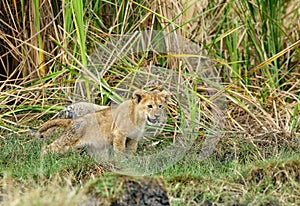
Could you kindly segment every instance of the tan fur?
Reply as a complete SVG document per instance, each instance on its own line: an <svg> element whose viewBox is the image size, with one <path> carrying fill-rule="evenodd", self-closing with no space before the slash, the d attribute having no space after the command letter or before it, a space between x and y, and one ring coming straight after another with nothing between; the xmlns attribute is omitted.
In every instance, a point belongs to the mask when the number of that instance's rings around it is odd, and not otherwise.
<svg viewBox="0 0 300 206"><path fill-rule="evenodd" d="M80 117L90 113L94 113L101 110L108 108L110 107L108 106L101 106L96 104L85 102L78 102L67 106L61 111L59 112L58 117L58 118L63 119L72 119Z"/></svg>
<svg viewBox="0 0 300 206"><path fill-rule="evenodd" d="M138 90L134 92L132 99L124 102L114 108L107 108L97 112L84 115L84 116L74 119L57 119L48 121L37 131L36 135L40 137L49 129L60 127L65 130L62 136L43 149L43 155L50 151L54 152L63 153L70 149L81 147L85 147L90 154L92 155L106 151L112 144L114 151L125 152L132 154L136 151L138 141L144 134L146 124L159 126L166 121L165 108L167 103L168 93L164 91L161 92L157 91L147 92L142 90Z"/></svg>

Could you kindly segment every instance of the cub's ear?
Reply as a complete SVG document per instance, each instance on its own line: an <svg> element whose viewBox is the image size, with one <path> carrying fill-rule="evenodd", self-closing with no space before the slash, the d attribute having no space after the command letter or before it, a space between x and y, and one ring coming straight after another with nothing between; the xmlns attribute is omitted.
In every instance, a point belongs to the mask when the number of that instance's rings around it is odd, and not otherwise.
<svg viewBox="0 0 300 206"><path fill-rule="evenodd" d="M141 101L145 94L145 91L144 91L140 89L138 90L137 90L133 93L132 98L133 99L137 101L138 104L140 101Z"/></svg>
<svg viewBox="0 0 300 206"><path fill-rule="evenodd" d="M171 97L172 95L169 91L163 90L157 94L159 94L159 95L165 99L166 103L170 103L171 101Z"/></svg>

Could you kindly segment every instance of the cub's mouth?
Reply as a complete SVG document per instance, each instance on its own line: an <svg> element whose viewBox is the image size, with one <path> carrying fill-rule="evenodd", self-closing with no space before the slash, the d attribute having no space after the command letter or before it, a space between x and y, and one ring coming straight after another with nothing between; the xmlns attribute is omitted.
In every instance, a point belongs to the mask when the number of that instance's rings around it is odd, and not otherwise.
<svg viewBox="0 0 300 206"><path fill-rule="evenodd" d="M159 123L159 119L153 118L153 119L148 116L147 117L147 121L148 125L154 125L152 126L157 125L159 125L160 121Z"/></svg>

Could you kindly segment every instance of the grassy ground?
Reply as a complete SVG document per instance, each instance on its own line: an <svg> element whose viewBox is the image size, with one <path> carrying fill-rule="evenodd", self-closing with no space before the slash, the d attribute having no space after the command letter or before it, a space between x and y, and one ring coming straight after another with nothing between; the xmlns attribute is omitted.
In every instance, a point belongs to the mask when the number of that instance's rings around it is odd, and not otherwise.
<svg viewBox="0 0 300 206"><path fill-rule="evenodd" d="M138 185L149 184L149 181L156 181L150 184L159 184L166 190L171 205L209 205L213 204L226 205L298 205L300 201L300 186L299 182L300 160L299 148L292 151L290 146L283 147L276 156L272 156L263 160L256 159L255 154L247 142L236 147L240 149L247 147L234 157L228 154L225 156L217 153L200 162L196 152L192 150L184 159L161 173L145 177L132 177L115 174L107 171L93 159L88 156L83 152L71 152L64 155L48 155L44 157L40 156L41 147L45 142L28 138L23 138L13 136L1 141L0 167L1 183L1 205L86 205L97 202L101 205L108 205L121 200L128 191L126 186L130 180ZM253 153L251 158L249 151Z"/></svg>

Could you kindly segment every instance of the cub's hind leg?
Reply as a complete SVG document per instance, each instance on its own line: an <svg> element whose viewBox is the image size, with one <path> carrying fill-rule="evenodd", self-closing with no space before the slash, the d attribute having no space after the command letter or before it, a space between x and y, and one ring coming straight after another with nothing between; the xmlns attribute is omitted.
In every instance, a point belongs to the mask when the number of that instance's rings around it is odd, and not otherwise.
<svg viewBox="0 0 300 206"><path fill-rule="evenodd" d="M48 121L45 123L35 132L34 129L31 128L31 134L36 137L42 138L46 136L46 137L51 135L50 134L54 131L52 130L55 129L59 128L68 129L72 124L72 120L70 119L57 119Z"/></svg>
<svg viewBox="0 0 300 206"><path fill-rule="evenodd" d="M42 151L42 155L44 155L48 153L49 152L58 153L62 154L68 151L69 150L77 148L80 143L80 137L74 133L70 130L69 130L59 138L49 145L45 146Z"/></svg>
<svg viewBox="0 0 300 206"><path fill-rule="evenodd" d="M65 153L66 151L84 146L83 144L82 146L82 141L84 134L84 133L86 126L86 122L80 118L76 120L64 121L63 122L66 129L61 137L56 140L52 143L44 148L42 152L43 155L51 151L51 152L60 153Z"/></svg>

